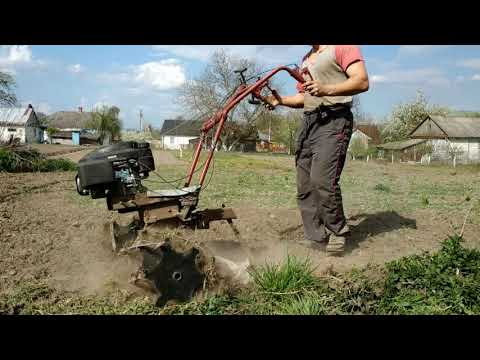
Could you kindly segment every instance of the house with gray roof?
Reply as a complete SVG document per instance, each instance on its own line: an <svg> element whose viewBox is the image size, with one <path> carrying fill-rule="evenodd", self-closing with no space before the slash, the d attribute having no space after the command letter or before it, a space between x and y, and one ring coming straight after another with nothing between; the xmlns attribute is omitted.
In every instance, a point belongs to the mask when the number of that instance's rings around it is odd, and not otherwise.
<svg viewBox="0 0 480 360"><path fill-rule="evenodd" d="M52 143L57 143L67 145L97 144L99 141L99 136L93 130L88 128L88 123L92 118L92 112L84 112L82 108L79 108L78 111L58 111L46 117L46 121L48 127L57 129L57 132L53 134L49 141Z"/></svg>
<svg viewBox="0 0 480 360"><path fill-rule="evenodd" d="M46 121L49 127L55 128L64 131L80 131L88 129L87 123L92 119L92 112L84 112L82 108L77 111L59 111L47 116Z"/></svg>
<svg viewBox="0 0 480 360"><path fill-rule="evenodd" d="M191 140L198 138L200 134L200 130L202 126L202 122L198 121L194 121L179 119L172 120L168 119L164 121L160 132L162 147L165 149L179 149L183 147L189 146Z"/></svg>
<svg viewBox="0 0 480 360"><path fill-rule="evenodd" d="M17 141L22 144L41 143L44 139L44 132L45 126L42 125L32 105L29 105L25 108L16 107L4 108L0 108L0 142L8 142Z"/></svg>
<svg viewBox="0 0 480 360"><path fill-rule="evenodd" d="M457 163L469 163L480 162L480 117L463 117L441 116L430 115L410 133L410 139L422 139L427 141L432 147L431 161L449 161L453 160Z"/></svg>

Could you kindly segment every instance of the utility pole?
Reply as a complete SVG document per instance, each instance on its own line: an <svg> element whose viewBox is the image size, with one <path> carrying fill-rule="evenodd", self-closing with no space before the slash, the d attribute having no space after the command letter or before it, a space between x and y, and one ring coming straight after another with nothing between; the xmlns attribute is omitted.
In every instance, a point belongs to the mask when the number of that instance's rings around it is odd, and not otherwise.
<svg viewBox="0 0 480 360"><path fill-rule="evenodd" d="M269 116L269 137L268 141L269 151L273 150L272 149L271 142L271 116Z"/></svg>

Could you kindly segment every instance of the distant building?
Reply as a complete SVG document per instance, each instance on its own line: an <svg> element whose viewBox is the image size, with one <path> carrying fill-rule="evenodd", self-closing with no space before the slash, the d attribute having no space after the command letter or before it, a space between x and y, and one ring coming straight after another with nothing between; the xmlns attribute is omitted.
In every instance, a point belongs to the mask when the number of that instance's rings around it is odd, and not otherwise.
<svg viewBox="0 0 480 360"><path fill-rule="evenodd" d="M25 108L14 107L10 108L0 108L0 142L4 142L17 141L23 144L40 143L44 141L44 127L39 120L32 105L29 105Z"/></svg>
<svg viewBox="0 0 480 360"><path fill-rule="evenodd" d="M355 124L351 138L350 146L354 139L358 139L366 149L367 148L372 145L377 145L381 143L381 139L380 132L377 126L373 124Z"/></svg>
<svg viewBox="0 0 480 360"><path fill-rule="evenodd" d="M286 145L282 143L273 141L269 135L270 134L263 133L259 131L258 132L258 137L256 145L256 151L259 152L265 152L284 153L288 153L288 149Z"/></svg>
<svg viewBox="0 0 480 360"><path fill-rule="evenodd" d="M480 117L452 117L438 116L430 115L409 134L412 139L424 139L432 148L432 152L428 161L447 161L455 159L456 163L461 163L480 162Z"/></svg>
<svg viewBox="0 0 480 360"><path fill-rule="evenodd" d="M93 130L88 128L88 123L92 118L92 112L84 112L82 108L77 111L62 111L56 112L46 117L47 126L59 130L51 136L51 140L47 133L45 137L49 142L67 145L74 145L95 144L99 144L99 137Z"/></svg>
<svg viewBox="0 0 480 360"><path fill-rule="evenodd" d="M190 140L198 139L201 129L202 123L198 121L192 121L180 119L174 120L164 120L160 133L162 146L165 149L179 149L182 147L188 147L190 144Z"/></svg>
<svg viewBox="0 0 480 360"><path fill-rule="evenodd" d="M416 162L421 159L422 153L422 148L425 144L427 140L421 139L408 139L408 140L392 142L378 145L377 147L380 151L380 157L383 158L385 157L391 159L392 164L395 161L407 162L411 161Z"/></svg>

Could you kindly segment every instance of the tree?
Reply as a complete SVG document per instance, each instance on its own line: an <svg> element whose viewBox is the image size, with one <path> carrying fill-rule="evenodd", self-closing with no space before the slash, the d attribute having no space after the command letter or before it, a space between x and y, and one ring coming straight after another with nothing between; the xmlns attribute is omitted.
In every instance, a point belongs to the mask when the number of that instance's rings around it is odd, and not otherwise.
<svg viewBox="0 0 480 360"><path fill-rule="evenodd" d="M367 153L367 149L364 144L361 140L360 138L356 138L352 139L349 146L348 151L352 157L353 160L364 157Z"/></svg>
<svg viewBox="0 0 480 360"><path fill-rule="evenodd" d="M430 115L447 115L449 111L448 109L433 105L430 105L422 92L418 90L416 98L414 101L400 104L393 109L392 113L383 130L382 136L385 142L399 141L407 138L411 131L412 131L423 121Z"/></svg>
<svg viewBox="0 0 480 360"><path fill-rule="evenodd" d="M122 123L119 117L120 109L115 106L110 107L105 105L96 108L92 114L92 118L87 122L86 126L91 129L96 130L99 134L101 144L108 143L112 140L120 135L122 127Z"/></svg>
<svg viewBox="0 0 480 360"><path fill-rule="evenodd" d="M252 61L245 59L234 57L222 49L212 55L206 68L195 80L188 81L180 88L177 102L189 113L191 117L198 117L201 122L222 108L226 99L231 96L239 84L238 74L234 73L235 70L246 68L249 70L245 73L246 78L260 72L260 67ZM220 139L224 150L233 149L232 144L238 143L244 131L239 131L240 129L247 130L251 129L250 124L254 123L258 116L263 111L263 107L249 104L248 101L243 101L230 112L228 121Z"/></svg>
<svg viewBox="0 0 480 360"><path fill-rule="evenodd" d="M48 127L47 130L46 130L49 137L51 139L53 135L54 135L59 132L59 129L54 127Z"/></svg>
<svg viewBox="0 0 480 360"><path fill-rule="evenodd" d="M0 106L13 106L17 104L17 99L13 91L14 86L15 88L15 79L9 73L0 72Z"/></svg>
<svg viewBox="0 0 480 360"><path fill-rule="evenodd" d="M280 115L278 131L273 138L276 141L284 144L287 146L289 156L295 152L296 142L296 138L297 132L302 121L302 113L298 111L292 110L281 116Z"/></svg>
<svg viewBox="0 0 480 360"><path fill-rule="evenodd" d="M354 117L354 121L358 123L359 122L363 122L366 120L366 116L367 117L362 108L359 96L357 95L352 97L352 112Z"/></svg>
<svg viewBox="0 0 480 360"><path fill-rule="evenodd" d="M456 145L452 145L449 141L448 143L447 152L449 156L452 161L453 167L456 167L456 163L458 158L464 153L464 150L460 147Z"/></svg>

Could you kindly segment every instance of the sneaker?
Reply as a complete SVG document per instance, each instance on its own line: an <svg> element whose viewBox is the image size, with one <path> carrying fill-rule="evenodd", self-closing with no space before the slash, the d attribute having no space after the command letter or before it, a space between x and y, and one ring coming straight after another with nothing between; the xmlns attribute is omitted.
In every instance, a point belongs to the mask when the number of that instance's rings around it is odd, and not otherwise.
<svg viewBox="0 0 480 360"><path fill-rule="evenodd" d="M326 248L328 253L335 254L340 254L344 252L346 244L346 237L344 236L340 236L332 235L328 243Z"/></svg>
<svg viewBox="0 0 480 360"><path fill-rule="evenodd" d="M337 255L341 254L345 251L347 238L350 233L348 226L345 226L340 232L338 235L333 234L333 232L330 236L330 239L327 245L327 252L331 254Z"/></svg>
<svg viewBox="0 0 480 360"><path fill-rule="evenodd" d="M328 242L328 235L327 238L321 241L316 241L305 239L298 241L299 244L316 250L324 250Z"/></svg>

